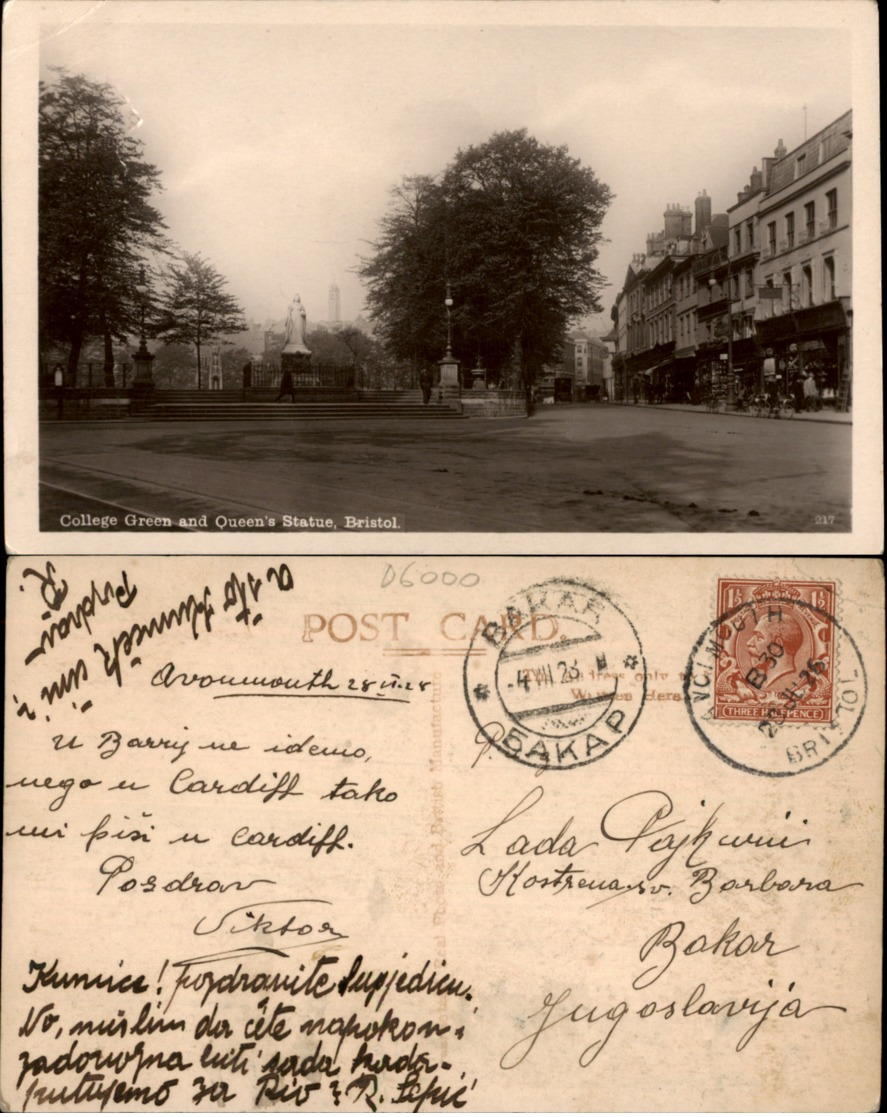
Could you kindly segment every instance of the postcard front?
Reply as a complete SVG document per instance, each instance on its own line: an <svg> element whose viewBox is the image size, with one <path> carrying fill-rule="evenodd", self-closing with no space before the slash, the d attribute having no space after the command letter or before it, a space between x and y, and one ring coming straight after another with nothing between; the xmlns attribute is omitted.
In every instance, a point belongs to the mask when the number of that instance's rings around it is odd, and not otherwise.
<svg viewBox="0 0 887 1117"><path fill-rule="evenodd" d="M2 192L9 219L3 230L7 548L10 553L413 553L430 549L452 553L881 553L883 543L878 10L866 0L799 3L795 0L593 0L488 0L166 1L43 0L5 6ZM554 80L527 81L527 68ZM211 74L192 62L211 56Z"/></svg>
<svg viewBox="0 0 887 1117"><path fill-rule="evenodd" d="M4 848L2 1097L7 1108L30 1111L492 1111L871 1109L879 1093L884 690L881 568L857 560L494 558L45 558L15 559L9 564Z"/></svg>

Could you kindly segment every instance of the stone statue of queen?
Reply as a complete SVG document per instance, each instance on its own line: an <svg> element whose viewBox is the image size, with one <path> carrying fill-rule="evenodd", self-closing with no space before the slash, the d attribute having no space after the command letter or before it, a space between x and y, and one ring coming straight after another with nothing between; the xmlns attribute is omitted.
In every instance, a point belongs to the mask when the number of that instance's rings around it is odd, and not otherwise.
<svg viewBox="0 0 887 1117"><path fill-rule="evenodd" d="M285 336L283 352L296 353L308 353L307 340L307 318L305 309L297 293L288 309L288 313L285 326Z"/></svg>

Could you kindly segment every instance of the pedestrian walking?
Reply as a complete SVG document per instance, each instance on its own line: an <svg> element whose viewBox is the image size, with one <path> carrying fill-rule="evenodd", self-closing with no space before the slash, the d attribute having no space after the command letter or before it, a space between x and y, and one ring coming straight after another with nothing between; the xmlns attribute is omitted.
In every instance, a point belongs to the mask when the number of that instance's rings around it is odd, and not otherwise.
<svg viewBox="0 0 887 1117"><path fill-rule="evenodd" d="M291 400L295 403L294 387L292 375L289 369L285 369L281 377L280 390L275 402L281 401L285 396L289 396Z"/></svg>
<svg viewBox="0 0 887 1117"><path fill-rule="evenodd" d="M432 388L431 374L425 371L420 378L420 386L423 400L423 404L427 405L430 400Z"/></svg>

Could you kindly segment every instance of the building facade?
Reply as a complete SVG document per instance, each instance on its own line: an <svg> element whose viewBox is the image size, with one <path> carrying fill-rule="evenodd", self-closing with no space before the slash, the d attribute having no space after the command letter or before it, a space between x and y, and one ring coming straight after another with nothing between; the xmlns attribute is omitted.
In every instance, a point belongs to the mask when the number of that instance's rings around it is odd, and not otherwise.
<svg viewBox="0 0 887 1117"><path fill-rule="evenodd" d="M780 295L760 300L755 323L762 347L771 350L788 381L813 373L823 399L844 410L851 402L852 271L852 112L848 112L792 151L774 160L767 191L758 208L758 223L763 235L759 260L760 286Z"/></svg>
<svg viewBox="0 0 887 1117"><path fill-rule="evenodd" d="M604 341L585 330L575 330L568 335L564 343L563 358L561 363L564 375L572 377L572 397L573 401L600 400L605 392L605 383L610 374L610 350Z"/></svg>
<svg viewBox="0 0 887 1117"><path fill-rule="evenodd" d="M780 141L772 156L762 160L725 214L711 214L711 200L704 191L697 197L692 225L689 210L675 204L666 207L662 232L646 236L647 253L634 255L612 310L615 399L698 402L717 392L732 402L761 390L764 358L775 357L782 389L802 402L802 382L813 374L820 400L843 410L850 406L852 371L852 178L852 112L848 112L790 152Z"/></svg>
<svg viewBox="0 0 887 1117"><path fill-rule="evenodd" d="M647 235L647 253L634 255L612 314L617 349L613 359L615 399L636 402L684 401L696 393L696 353L699 328L697 286L691 262L710 250L722 248L726 241L727 217L723 214L712 214L712 200L704 190L696 197L695 212L677 204L669 204L664 211L662 232Z"/></svg>

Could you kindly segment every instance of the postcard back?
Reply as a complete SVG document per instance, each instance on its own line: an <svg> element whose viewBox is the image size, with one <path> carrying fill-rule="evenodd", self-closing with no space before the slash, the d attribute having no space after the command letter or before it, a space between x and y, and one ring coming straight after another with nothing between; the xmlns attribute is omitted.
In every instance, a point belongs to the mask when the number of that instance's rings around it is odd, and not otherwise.
<svg viewBox="0 0 887 1117"><path fill-rule="evenodd" d="M864 560L495 558L105 558L14 558L8 570L1 1097L6 1108L33 1111L384 1111L865 1110L878 1105L884 711L882 568Z"/></svg>

